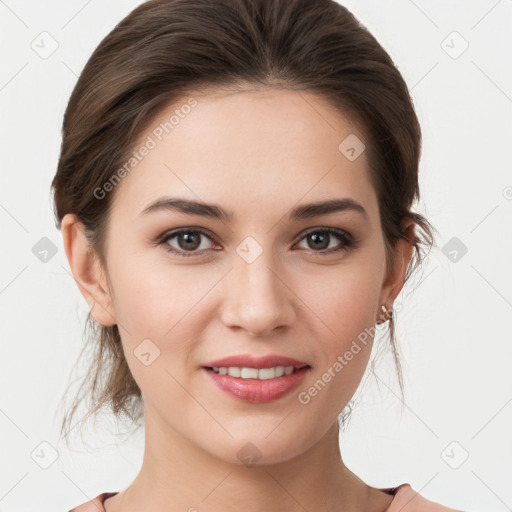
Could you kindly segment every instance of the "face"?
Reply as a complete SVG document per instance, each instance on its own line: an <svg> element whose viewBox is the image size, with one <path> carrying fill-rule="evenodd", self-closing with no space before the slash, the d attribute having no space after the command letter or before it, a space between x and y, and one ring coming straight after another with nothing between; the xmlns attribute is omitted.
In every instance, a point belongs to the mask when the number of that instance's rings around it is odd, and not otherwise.
<svg viewBox="0 0 512 512"><path fill-rule="evenodd" d="M161 112L139 140L139 148L151 138L156 143L116 187L106 243L106 270L110 285L110 310L120 330L123 348L132 374L143 394L146 419L220 459L240 464L239 450L249 442L257 448L262 464L292 459L318 442L333 424L360 383L370 355L375 324L383 301L390 306L399 289L385 276L385 253L376 194L370 182L366 153L350 159L338 147L351 134L364 142L365 134L316 95L282 90L255 90L235 93L215 92L192 95L197 102L168 132L157 131L190 96ZM212 361L234 355L290 357L309 365L293 388L276 398L277 378L256 382L264 397L220 389L205 366ZM162 204L170 198L217 206L205 215ZM298 208L307 204L350 199L350 206L324 213ZM216 216L220 208L228 213L227 217Z"/></svg>

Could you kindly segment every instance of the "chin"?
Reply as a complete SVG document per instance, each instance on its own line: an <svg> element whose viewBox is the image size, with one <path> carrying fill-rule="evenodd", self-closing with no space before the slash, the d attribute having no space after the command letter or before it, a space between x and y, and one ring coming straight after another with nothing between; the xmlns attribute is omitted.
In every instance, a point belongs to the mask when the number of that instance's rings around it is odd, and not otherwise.
<svg viewBox="0 0 512 512"><path fill-rule="evenodd" d="M238 437L236 436L224 443L225 449L210 451L214 456L229 464L233 464L250 468L255 467L282 463L297 457L307 449L298 437L299 436L283 431L283 435L279 436L274 432L268 435L268 432L272 432L272 427L267 432L252 436L246 434Z"/></svg>

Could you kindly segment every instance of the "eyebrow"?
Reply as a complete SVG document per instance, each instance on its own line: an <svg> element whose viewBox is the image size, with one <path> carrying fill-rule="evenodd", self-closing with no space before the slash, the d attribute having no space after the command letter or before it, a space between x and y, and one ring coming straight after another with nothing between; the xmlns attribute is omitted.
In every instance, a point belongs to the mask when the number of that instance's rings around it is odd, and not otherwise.
<svg viewBox="0 0 512 512"><path fill-rule="evenodd" d="M169 211L214 218L222 221L229 222L233 220L234 214L214 204L207 204L202 202L177 198L163 197L152 203L141 212L141 216L158 211ZM359 213L368 221L368 216L367 212L363 206L351 198L344 198L340 199L334 199L301 205L292 210L288 216L288 221L296 221L337 212L348 211L353 211Z"/></svg>

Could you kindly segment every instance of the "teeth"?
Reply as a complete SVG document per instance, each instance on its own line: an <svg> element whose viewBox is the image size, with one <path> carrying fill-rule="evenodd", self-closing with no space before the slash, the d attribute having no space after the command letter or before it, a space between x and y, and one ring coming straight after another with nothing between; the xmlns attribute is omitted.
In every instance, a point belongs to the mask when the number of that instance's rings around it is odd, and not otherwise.
<svg viewBox="0 0 512 512"><path fill-rule="evenodd" d="M295 369L293 366L283 367L285 366L277 366L277 367L257 369L245 367L214 367L212 370L221 375L228 375L234 377L245 379L253 379L266 380L294 373Z"/></svg>

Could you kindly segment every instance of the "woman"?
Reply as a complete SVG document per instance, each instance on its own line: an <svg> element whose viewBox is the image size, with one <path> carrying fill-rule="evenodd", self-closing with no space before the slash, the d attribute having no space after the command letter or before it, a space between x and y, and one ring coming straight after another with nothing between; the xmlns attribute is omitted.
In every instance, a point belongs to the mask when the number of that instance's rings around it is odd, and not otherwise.
<svg viewBox="0 0 512 512"><path fill-rule="evenodd" d="M98 355L91 368L94 395L101 374L107 376L91 415L108 403L116 415L144 421L146 445L142 467L135 481L121 492L106 492L72 510L80 512L279 510L335 510L377 512L452 511L421 496L407 483L385 489L369 486L346 467L340 454L338 417L358 388L371 354L376 325L388 322L401 385L394 335L393 302L433 241L433 228L423 216L410 210L419 195L418 178L421 132L406 85L387 53L347 9L330 0L152 0L136 8L103 40L86 65L71 96L64 118L61 154L53 186L56 216L72 273L91 309L90 318L99 326Z"/></svg>

